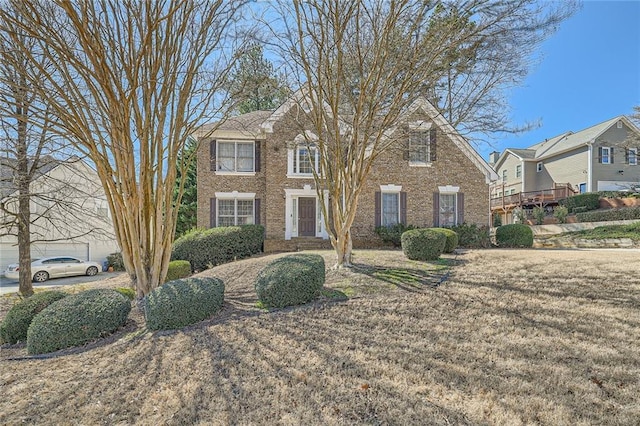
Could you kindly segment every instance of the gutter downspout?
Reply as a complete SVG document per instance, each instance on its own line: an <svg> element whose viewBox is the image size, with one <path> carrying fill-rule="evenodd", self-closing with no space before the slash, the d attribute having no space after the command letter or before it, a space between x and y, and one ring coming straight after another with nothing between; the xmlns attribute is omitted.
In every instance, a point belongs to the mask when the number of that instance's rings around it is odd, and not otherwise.
<svg viewBox="0 0 640 426"><path fill-rule="evenodd" d="M588 154L587 175L587 192L591 192L593 191L592 186L592 172L593 164L593 141L589 141L591 142L587 142L588 148Z"/></svg>

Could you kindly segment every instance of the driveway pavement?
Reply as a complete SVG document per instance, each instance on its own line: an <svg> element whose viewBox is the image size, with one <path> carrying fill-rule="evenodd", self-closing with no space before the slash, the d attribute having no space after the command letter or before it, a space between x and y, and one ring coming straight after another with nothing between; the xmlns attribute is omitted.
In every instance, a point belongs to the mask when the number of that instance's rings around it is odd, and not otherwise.
<svg viewBox="0 0 640 426"><path fill-rule="evenodd" d="M71 285L85 283L102 280L113 277L121 273L100 273L94 276L80 276L63 278L51 279L42 283L33 283L33 288L40 288L55 287ZM0 294L13 293L18 291L18 281L8 279L4 277L0 277Z"/></svg>

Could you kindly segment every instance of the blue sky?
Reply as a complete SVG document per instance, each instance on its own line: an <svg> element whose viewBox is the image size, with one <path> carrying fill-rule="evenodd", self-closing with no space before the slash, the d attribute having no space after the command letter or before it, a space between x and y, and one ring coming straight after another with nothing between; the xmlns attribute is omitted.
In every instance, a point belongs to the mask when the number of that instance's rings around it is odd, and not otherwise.
<svg viewBox="0 0 640 426"><path fill-rule="evenodd" d="M513 90L510 100L513 123L521 123L541 120L541 127L522 135L496 141L492 147L486 145L480 148L480 152L486 160L490 151L501 151L509 147L523 148L566 131L578 131L617 116L632 114L634 106L640 105L640 0L615 1L595 0L585 0L581 9L570 18L562 23L557 32L541 46L542 60L530 73L523 86Z"/></svg>

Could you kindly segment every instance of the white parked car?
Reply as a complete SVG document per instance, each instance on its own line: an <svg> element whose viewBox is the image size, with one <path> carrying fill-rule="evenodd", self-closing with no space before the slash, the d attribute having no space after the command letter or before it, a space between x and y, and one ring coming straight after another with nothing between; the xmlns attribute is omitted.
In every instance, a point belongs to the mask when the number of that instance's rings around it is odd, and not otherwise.
<svg viewBox="0 0 640 426"><path fill-rule="evenodd" d="M84 261L74 257L64 256L58 256L56 257L51 257L36 259L32 261L31 266L34 282L44 282L51 278L63 277L81 275L93 276L101 272L101 264L91 261ZM11 264L4 273L6 278L19 280L19 264Z"/></svg>

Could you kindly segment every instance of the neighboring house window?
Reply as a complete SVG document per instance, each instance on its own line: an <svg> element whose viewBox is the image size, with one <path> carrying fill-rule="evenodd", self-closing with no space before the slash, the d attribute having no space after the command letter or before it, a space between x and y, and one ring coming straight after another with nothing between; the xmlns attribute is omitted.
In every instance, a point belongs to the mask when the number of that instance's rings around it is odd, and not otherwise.
<svg viewBox="0 0 640 426"><path fill-rule="evenodd" d="M502 180L503 182L507 182L507 171L506 169L502 171Z"/></svg>
<svg viewBox="0 0 640 426"><path fill-rule="evenodd" d="M515 177L518 178L520 178L522 174L522 165L516 165L515 173Z"/></svg>
<svg viewBox="0 0 640 426"><path fill-rule="evenodd" d="M406 223L406 193L402 191L402 187L395 185L380 185L381 191L375 193L375 226L384 226L389 227L401 223Z"/></svg>
<svg viewBox="0 0 640 426"><path fill-rule="evenodd" d="M600 147L599 150L599 162L603 164L613 164L613 148L609 147Z"/></svg>
<svg viewBox="0 0 640 426"><path fill-rule="evenodd" d="M211 220L210 227L216 227L237 226L249 224L260 223L260 200L255 198L255 193L242 193L234 192L226 193L216 192L216 198L211 198L210 210Z"/></svg>
<svg viewBox="0 0 640 426"><path fill-rule="evenodd" d="M631 165L637 165L637 148L629 148L628 151L628 164Z"/></svg>
<svg viewBox="0 0 640 426"><path fill-rule="evenodd" d="M541 172L543 168L543 164L542 162L538 162L536 167L536 171L539 172Z"/></svg>
<svg viewBox="0 0 640 426"><path fill-rule="evenodd" d="M224 141L217 141L217 152L216 156L217 160L217 172L254 172L255 158L254 142Z"/></svg>
<svg viewBox="0 0 640 426"><path fill-rule="evenodd" d="M433 222L435 227L443 227L452 226L464 223L464 194L459 191L459 187L448 185L450 186L445 186L439 187L439 192L435 192L433 196Z"/></svg>

